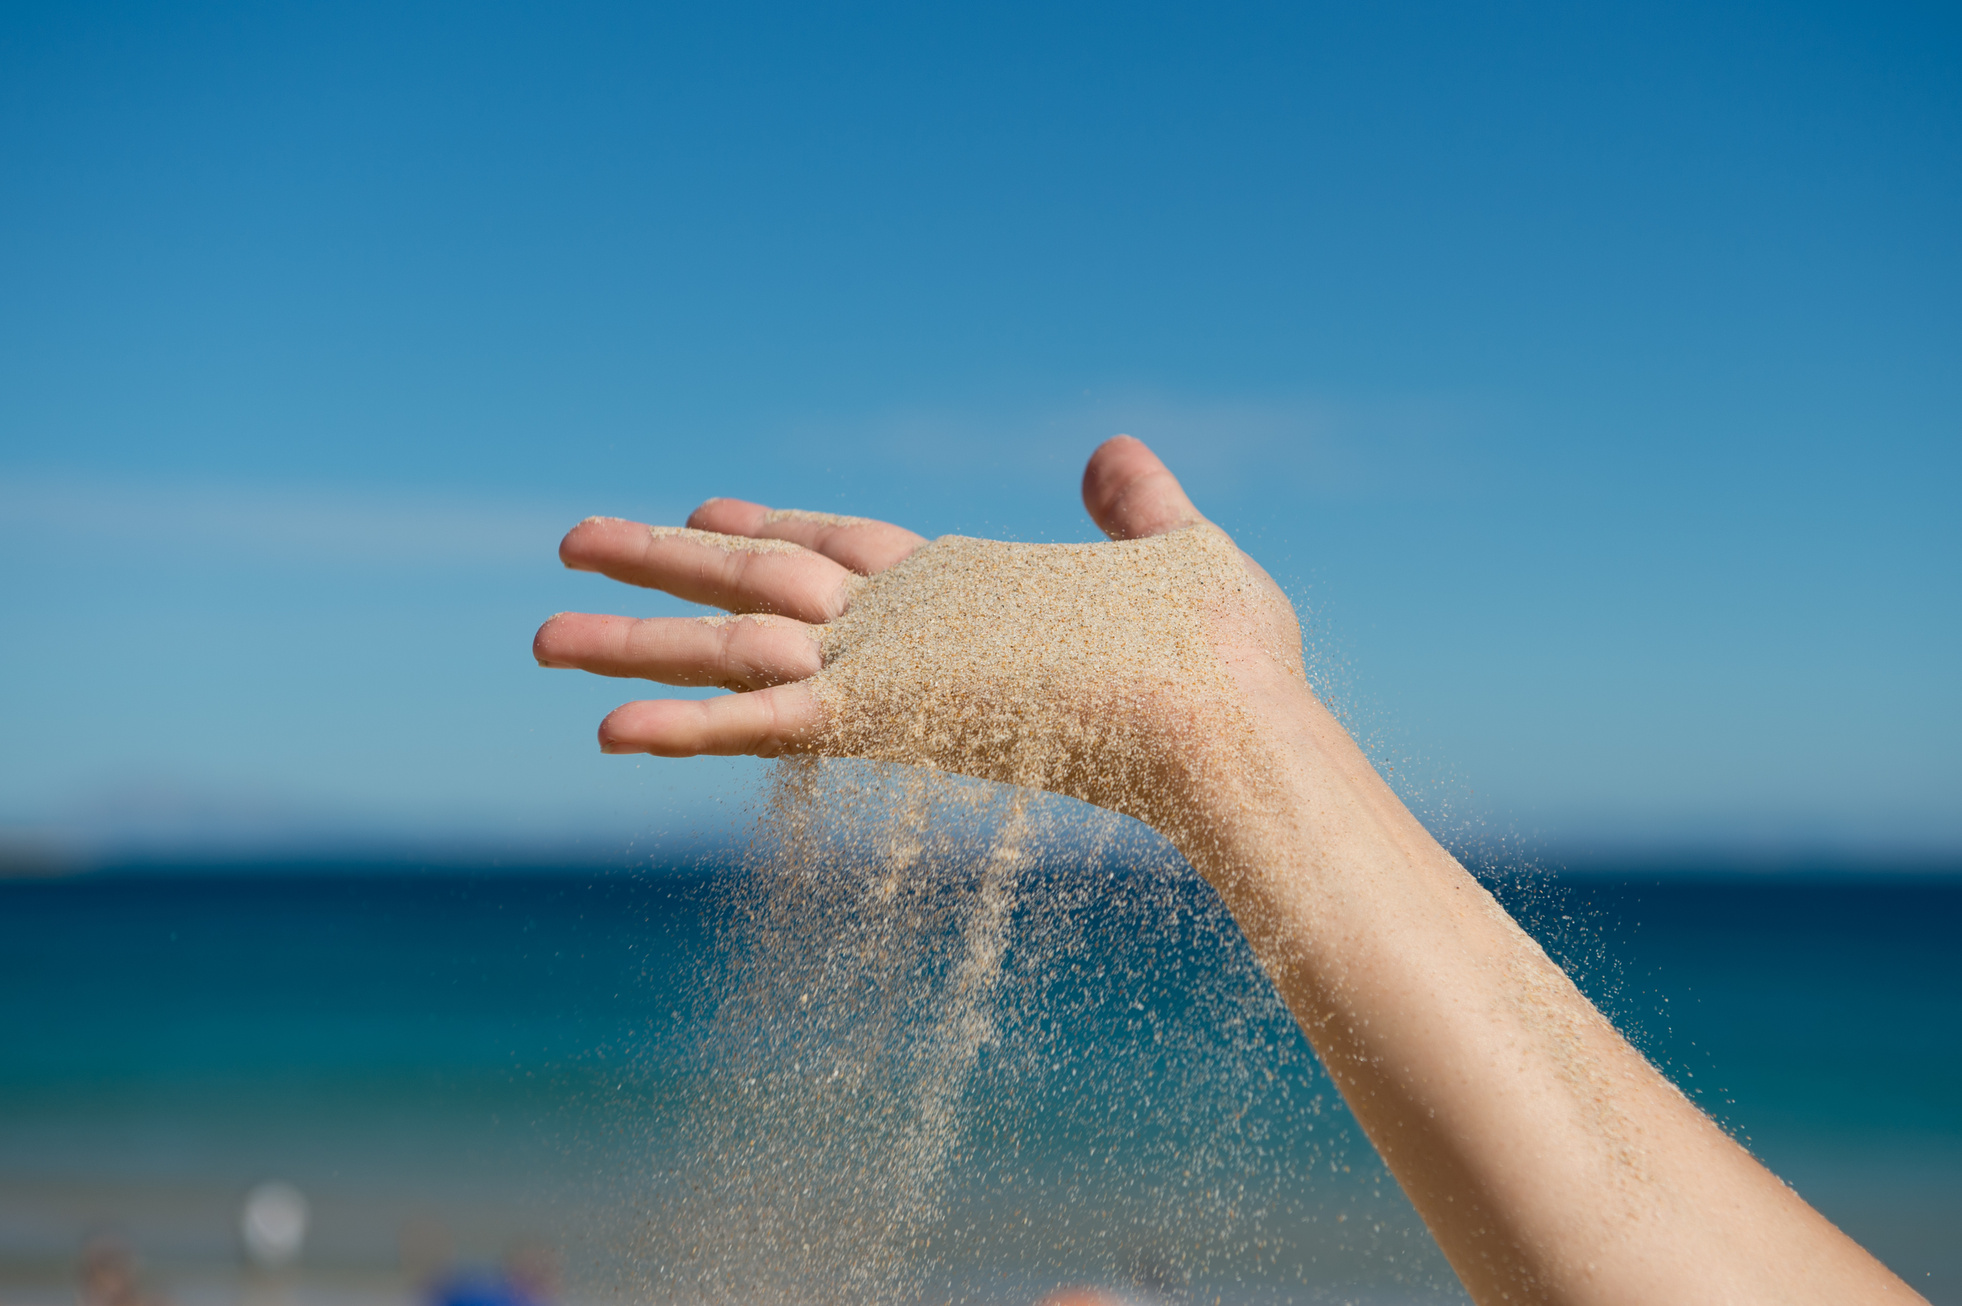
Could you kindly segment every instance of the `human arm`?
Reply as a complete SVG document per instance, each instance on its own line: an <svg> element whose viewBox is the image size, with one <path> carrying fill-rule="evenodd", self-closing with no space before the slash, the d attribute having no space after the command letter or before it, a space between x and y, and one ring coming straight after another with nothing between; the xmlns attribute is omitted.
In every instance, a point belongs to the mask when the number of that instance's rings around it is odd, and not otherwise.
<svg viewBox="0 0 1962 1306"><path fill-rule="evenodd" d="M1213 879L1349 1105L1476 1300L1578 1303L1915 1301L1918 1296L1738 1146L1633 1049L1477 882L1414 819L1322 705L1284 683L1250 679L1273 724L1275 759L1303 828L1259 828L1241 812L1224 813L1231 853L1251 845L1270 855L1230 857L1237 870Z"/></svg>
<svg viewBox="0 0 1962 1306"><path fill-rule="evenodd" d="M1170 836L1221 894L1358 1118L1476 1298L1482 1301L1635 1302L1912 1300L1914 1294L1734 1144L1637 1054L1394 796L1301 676L1298 631L1280 593L1250 561L1233 598L1211 615L1220 678L1198 702L1173 701L1125 726L1168 759L1159 785L1110 794L1063 781L1055 787L1132 812ZM768 618L714 623L563 616L540 630L536 648L541 663L748 691L707 701L630 703L608 717L600 736L607 751L664 754L827 751L827 703L814 687L824 667L813 631L847 612L858 575L882 572L924 543L899 528L718 500L690 519L708 537L611 522L583 523L561 548L569 564ZM1114 540L1151 537L1203 522L1165 468L1137 441L1114 440L1099 450L1085 475L1085 505ZM1201 747L1227 718L1245 724L1228 753Z"/></svg>

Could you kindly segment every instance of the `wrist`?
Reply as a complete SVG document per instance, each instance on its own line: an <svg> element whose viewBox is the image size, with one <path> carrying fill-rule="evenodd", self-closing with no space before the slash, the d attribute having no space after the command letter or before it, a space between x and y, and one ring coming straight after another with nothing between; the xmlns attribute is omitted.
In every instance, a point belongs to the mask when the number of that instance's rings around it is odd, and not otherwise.
<svg viewBox="0 0 1962 1306"><path fill-rule="evenodd" d="M1247 925L1252 918L1299 917L1304 901L1336 895L1312 911L1314 932L1363 905L1418 888L1411 879L1458 878L1465 873L1399 799L1301 675L1268 659L1247 659L1231 667L1236 696L1197 741L1196 763L1182 768L1177 829L1158 825Z"/></svg>

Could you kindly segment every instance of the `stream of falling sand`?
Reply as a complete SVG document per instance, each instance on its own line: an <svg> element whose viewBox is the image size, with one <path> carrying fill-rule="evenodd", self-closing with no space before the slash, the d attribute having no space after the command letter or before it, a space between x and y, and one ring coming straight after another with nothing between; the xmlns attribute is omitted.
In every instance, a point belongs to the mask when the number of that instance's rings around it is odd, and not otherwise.
<svg viewBox="0 0 1962 1306"><path fill-rule="evenodd" d="M998 1037L997 1008L1031 828L1031 794L951 783L930 773L893 768L849 768L803 760L780 768L762 836L733 888L724 944L732 968L714 1011L710 1098L698 1111L698 1139L656 1236L658 1296L686 1301L883 1302L904 1299L918 1284L963 1123L961 1111L980 1052Z"/></svg>
<svg viewBox="0 0 1962 1306"><path fill-rule="evenodd" d="M1138 815L1174 838L1187 818L1168 783L1165 720L1174 720L1185 784L1252 773L1240 801L1262 802L1258 768L1217 766L1247 735L1215 651L1216 621L1283 601L1216 529L1198 525L1147 540L1039 547L946 537L858 587L846 615L821 629L825 667L810 683L829 714L824 753L778 761L757 838L724 903L723 970L706 978L711 1008L700 1093L686 1105L687 1136L648 1226L641 1295L658 1301L880 1306L919 1301L930 1277L952 1265L1091 1266L1167 1292L1214 1266L1242 1278L1310 1249L1318 1217L1298 1199L1303 1168L1349 1173L1314 1132L1322 1103L1302 1041L1219 903L1164 842L1070 874L1068 851L1122 826L1121 818L1035 792L1050 789Z"/></svg>

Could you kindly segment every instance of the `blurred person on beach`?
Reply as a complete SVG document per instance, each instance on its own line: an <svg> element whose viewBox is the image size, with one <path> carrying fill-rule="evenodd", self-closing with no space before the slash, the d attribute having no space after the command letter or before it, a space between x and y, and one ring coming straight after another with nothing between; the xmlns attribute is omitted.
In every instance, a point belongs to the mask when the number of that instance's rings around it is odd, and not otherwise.
<svg viewBox="0 0 1962 1306"><path fill-rule="evenodd" d="M508 1244L502 1263L501 1276L509 1306L553 1306L559 1295L560 1273L557 1253L550 1244L535 1239L519 1238Z"/></svg>
<svg viewBox="0 0 1962 1306"><path fill-rule="evenodd" d="M1212 650L1203 674L1168 691L1160 681L1083 686L1081 701L1037 705L1075 725L1068 764L1046 773L1059 792L1133 815L1169 838L1220 895L1351 1109L1478 1303L1837 1303L1921 1300L1915 1292L1754 1159L1637 1052L1490 895L1411 814L1315 693L1303 667L1300 626L1281 589L1198 512L1169 470L1139 441L1120 435L1098 447L1083 474L1083 503L1124 557L1162 565L1180 543L1232 559L1192 605ZM630 702L600 725L604 752L669 756L807 753L906 758L908 738L881 739L879 718L829 718L822 635L880 575L928 544L899 525L713 498L679 531L600 517L581 522L560 544L565 565L755 617L641 620L567 612L547 621L533 642L540 665L738 691L714 699ZM1040 643L1079 612L1066 588L1056 599L1009 591L962 595L962 602ZM956 666L946 629L921 625L897 665ZM931 684L945 702L987 706L984 683ZM1048 1306L1113 1306L1109 1295L1081 1288L1050 1297ZM1159 632L1119 630L1108 634L1148 652ZM951 753L980 779L1010 780L1003 774ZM1016 545L1017 557L1076 547Z"/></svg>
<svg viewBox="0 0 1962 1306"><path fill-rule="evenodd" d="M559 1299L559 1264L556 1252L550 1244L533 1238L516 1238L508 1244L499 1267L490 1269L457 1262L452 1237L441 1222L421 1217L404 1223L398 1239L403 1271L425 1306L552 1306Z"/></svg>
<svg viewBox="0 0 1962 1306"><path fill-rule="evenodd" d="M112 1232L100 1231L85 1237L78 1260L78 1306L168 1306L167 1298L146 1290L142 1285L135 1254L126 1241Z"/></svg>

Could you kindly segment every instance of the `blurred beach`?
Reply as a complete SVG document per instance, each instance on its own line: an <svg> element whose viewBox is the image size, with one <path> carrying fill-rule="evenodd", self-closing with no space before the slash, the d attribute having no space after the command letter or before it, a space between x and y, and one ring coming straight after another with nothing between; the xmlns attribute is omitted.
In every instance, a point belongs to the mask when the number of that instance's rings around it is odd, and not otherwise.
<svg viewBox="0 0 1962 1306"><path fill-rule="evenodd" d="M968 1006L917 1000L948 988L929 929L856 955L858 991L914 982L889 1030L799 1020L802 979L843 931L781 930L759 1039L728 1019L731 851L768 792L761 760L603 756L594 726L644 686L538 669L528 641L550 613L701 616L696 604L563 567L555 543L589 513L671 525L712 496L883 519L922 533L1033 542L1098 538L1077 493L1090 450L1122 430L1144 440L1297 603L1315 691L1445 844L1574 853L1571 872L1480 871L1636 1045L1799 1192L1936 1303L1962 1301L1962 440L1962 6L660 6L264 5L21 0L0 11L0 728L0 1306L575 1306L702 1301L705 1260L732 1282L807 1281L812 1301L853 1299L805 1265L858 1251L873 1203L825 1203L868 1171L919 1208L882 1226L910 1301L1031 1306L1068 1284L1148 1303L1462 1303L1458 1284L1202 886L1129 862L1027 867ZM953 1050L831 1111L829 1030L856 1049ZM709 1178L752 1157L817 1213L813 1248ZM929 1134L913 1172L830 1163Z"/></svg>
<svg viewBox="0 0 1962 1306"><path fill-rule="evenodd" d="M705 977L715 973L718 898L701 872L576 875L547 868L438 874L407 866L230 867L172 865L0 884L0 1303L99 1306L660 1300L688 1298L662 1279L654 1246L691 1102L704 1093ZM1563 876L1501 877L1499 893L1655 1061L1800 1191L1937 1303L1962 1298L1962 951L1962 876L1641 872ZM1273 1091L1234 1118L1238 1191L1265 1204L1257 1218L1221 1214L1179 1185L1180 1158L1220 1135L1219 1101L1139 1114L1184 1023L1217 1019L1180 996L1208 958L1155 956L1145 965L1046 977L1039 1001L1067 1015L1032 1069L1012 1026L969 1088L968 1128L943 1205L943 1246L923 1299L1030 1303L1063 1283L1105 1283L1147 1300L1445 1302L1463 1295L1291 1029L1248 997ZM257 1260L241 1221L248 1194L271 1182L304 1196L305 1228L287 1264ZM83 1251L122 1256L131 1287L120 1295L84 1291ZM1088 920L1090 950L1121 961L1127 942ZM1238 1221L1228 1246L1207 1246L1219 1220Z"/></svg>

